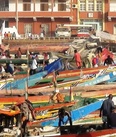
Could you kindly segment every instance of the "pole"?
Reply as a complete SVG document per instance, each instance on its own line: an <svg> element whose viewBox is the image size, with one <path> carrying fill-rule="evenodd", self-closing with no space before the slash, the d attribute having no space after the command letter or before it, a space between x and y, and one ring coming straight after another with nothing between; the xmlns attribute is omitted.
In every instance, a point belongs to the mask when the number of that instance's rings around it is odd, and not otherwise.
<svg viewBox="0 0 116 137"><path fill-rule="evenodd" d="M72 88L71 90L71 85L70 88L70 102L74 100L73 93Z"/></svg>
<svg viewBox="0 0 116 137"><path fill-rule="evenodd" d="M18 31L18 0L16 0L16 23L17 33Z"/></svg>
<svg viewBox="0 0 116 137"><path fill-rule="evenodd" d="M28 99L28 86L29 74L29 54L28 56L29 51L29 47L28 46L27 53L27 80L25 84L26 85L25 94L25 99Z"/></svg>

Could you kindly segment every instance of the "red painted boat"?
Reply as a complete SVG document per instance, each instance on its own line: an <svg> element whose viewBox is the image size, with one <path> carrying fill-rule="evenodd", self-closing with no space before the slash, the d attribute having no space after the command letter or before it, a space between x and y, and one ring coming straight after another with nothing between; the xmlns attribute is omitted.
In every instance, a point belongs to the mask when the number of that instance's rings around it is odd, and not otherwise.
<svg viewBox="0 0 116 137"><path fill-rule="evenodd" d="M98 66L100 67L92 68L85 68L74 70L69 70L59 71L59 75L57 75L58 79L60 77L64 77L77 76L88 74L91 74L99 72L101 70L106 69L109 67L107 66ZM49 78L53 77L53 74L51 73L46 77Z"/></svg>
<svg viewBox="0 0 116 137"><path fill-rule="evenodd" d="M1 96L0 99L0 104L14 104L18 103L23 102L25 101L25 97L23 96L24 97L12 96ZM44 96L28 96L28 100L33 103L43 103L51 101L50 100L50 96L48 95Z"/></svg>
<svg viewBox="0 0 116 137"><path fill-rule="evenodd" d="M28 50L31 52L37 52L35 53L40 52L63 52L69 49L69 45L54 45L56 44L52 45L53 44L49 45L40 45L34 44L36 45L11 45L9 46L10 50L10 53L15 54L16 54L16 50L17 52L20 47L23 54L25 54L27 53L27 49Z"/></svg>

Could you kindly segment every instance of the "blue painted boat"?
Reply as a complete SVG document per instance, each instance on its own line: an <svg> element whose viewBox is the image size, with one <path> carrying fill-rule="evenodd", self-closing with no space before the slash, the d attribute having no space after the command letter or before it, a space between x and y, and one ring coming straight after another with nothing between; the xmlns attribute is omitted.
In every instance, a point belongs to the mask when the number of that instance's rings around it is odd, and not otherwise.
<svg viewBox="0 0 116 137"><path fill-rule="evenodd" d="M71 117L73 122L82 118L95 111L99 109L100 109L101 106L103 102L103 100L99 100L101 101L98 101L94 103L92 103L88 105L82 107L71 111ZM59 120L57 117L56 119L52 119L42 122L41 125L42 127L47 126L58 126L58 122ZM65 122L67 119L67 117L65 117L64 120Z"/></svg>
<svg viewBox="0 0 116 137"><path fill-rule="evenodd" d="M96 78L82 83L76 85L79 86L90 86L98 84L106 81L106 82L109 81L109 80L114 78L115 76L116 78L116 71L112 72L111 72L107 74L103 75L100 76Z"/></svg>
<svg viewBox="0 0 116 137"><path fill-rule="evenodd" d="M2 89L25 89L26 88L26 84L28 84L28 87L35 85L35 83L36 83L40 80L45 76L47 75L47 71L42 71L44 72L40 72L30 76L22 79L16 80L10 83L6 83L3 88L2 86Z"/></svg>

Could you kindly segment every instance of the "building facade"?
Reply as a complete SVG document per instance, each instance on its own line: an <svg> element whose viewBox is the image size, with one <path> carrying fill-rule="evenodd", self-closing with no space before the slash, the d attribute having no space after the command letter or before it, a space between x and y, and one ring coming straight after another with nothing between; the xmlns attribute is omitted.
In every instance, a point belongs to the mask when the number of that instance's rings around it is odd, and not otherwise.
<svg viewBox="0 0 116 137"><path fill-rule="evenodd" d="M55 30L57 26L64 24L78 24L93 25L94 29L108 31L109 33L116 34L116 0L0 0L0 27L9 27L16 26L17 30L18 30L19 34L23 34L28 33L30 32L34 34L38 34L44 29L46 36L53 36Z"/></svg>

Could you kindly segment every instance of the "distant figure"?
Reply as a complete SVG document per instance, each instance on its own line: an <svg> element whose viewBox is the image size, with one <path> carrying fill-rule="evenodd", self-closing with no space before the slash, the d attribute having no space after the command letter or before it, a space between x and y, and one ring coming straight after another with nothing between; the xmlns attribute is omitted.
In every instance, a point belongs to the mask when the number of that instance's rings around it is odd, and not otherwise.
<svg viewBox="0 0 116 137"><path fill-rule="evenodd" d="M112 109L115 108L116 108L113 101L112 102L113 96L111 93L108 97L108 99L104 100L102 105L100 109L100 117L102 117L103 123L103 127L109 127L109 117L111 114Z"/></svg>
<svg viewBox="0 0 116 137"><path fill-rule="evenodd" d="M92 63L93 67L98 67L98 58L96 56L92 56Z"/></svg>
<svg viewBox="0 0 116 137"><path fill-rule="evenodd" d="M111 55L108 55L104 62L104 66L107 65L111 65L115 64L114 60L109 56Z"/></svg>
<svg viewBox="0 0 116 137"><path fill-rule="evenodd" d="M44 37L44 33L42 31L40 34L40 39L43 39Z"/></svg>
<svg viewBox="0 0 116 137"><path fill-rule="evenodd" d="M13 75L13 71L14 72L12 68L8 62L6 65L5 71L7 72L5 73L11 73L9 74Z"/></svg>
<svg viewBox="0 0 116 137"><path fill-rule="evenodd" d="M28 34L28 38L31 39L32 39L32 33L30 31Z"/></svg>
<svg viewBox="0 0 116 137"><path fill-rule="evenodd" d="M17 58L21 58L22 54L22 53L20 46L17 52Z"/></svg>
<svg viewBox="0 0 116 137"><path fill-rule="evenodd" d="M11 60L9 64L13 71L14 71L14 65Z"/></svg>
<svg viewBox="0 0 116 137"><path fill-rule="evenodd" d="M8 35L8 39L11 39L11 34L9 30Z"/></svg>
<svg viewBox="0 0 116 137"><path fill-rule="evenodd" d="M49 61L49 56L47 52L44 52L43 55L44 56L43 65L48 65Z"/></svg>
<svg viewBox="0 0 116 137"><path fill-rule="evenodd" d="M4 39L8 39L8 33L5 32L4 35Z"/></svg>
<svg viewBox="0 0 116 137"><path fill-rule="evenodd" d="M100 54L102 53L102 46L99 46L97 49L97 53Z"/></svg>
<svg viewBox="0 0 116 137"><path fill-rule="evenodd" d="M58 110L60 111L58 113L59 117L59 121L58 126L60 127L62 122L63 125L66 125L69 120L70 126L72 126L72 121L71 116L69 112L64 109L66 108L62 108ZM64 117L67 116L67 120L65 121L64 122Z"/></svg>
<svg viewBox="0 0 116 137"><path fill-rule="evenodd" d="M74 68L69 62L67 58L64 63L65 65L65 70L73 70Z"/></svg>
<svg viewBox="0 0 116 137"><path fill-rule="evenodd" d="M112 113L110 114L109 119L110 126L112 129L116 129L116 108L114 108L113 110L112 108Z"/></svg>
<svg viewBox="0 0 116 137"><path fill-rule="evenodd" d="M59 75L59 73L60 72L56 71L51 72L53 73L53 78L52 80L53 84L55 90L57 86L57 75Z"/></svg>
<svg viewBox="0 0 116 137"><path fill-rule="evenodd" d="M16 33L14 31L12 34L12 39L16 39Z"/></svg>
<svg viewBox="0 0 116 137"><path fill-rule="evenodd" d="M32 63L30 69L30 75L32 75L36 73L37 66L37 62L35 58L37 56L32 56Z"/></svg>
<svg viewBox="0 0 116 137"><path fill-rule="evenodd" d="M77 52L77 50L74 50L74 58L76 62L76 64L79 70L82 66L82 62L81 58L80 53Z"/></svg>

